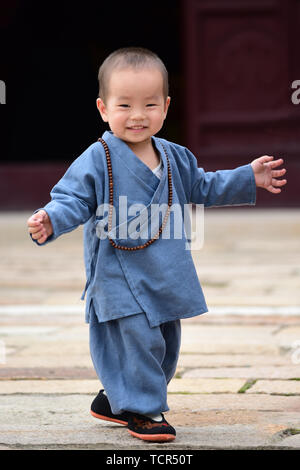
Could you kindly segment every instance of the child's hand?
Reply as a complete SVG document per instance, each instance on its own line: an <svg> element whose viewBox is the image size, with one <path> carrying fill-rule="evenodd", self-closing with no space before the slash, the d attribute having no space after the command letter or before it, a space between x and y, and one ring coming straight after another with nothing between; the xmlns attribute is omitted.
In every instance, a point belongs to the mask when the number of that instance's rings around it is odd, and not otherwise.
<svg viewBox="0 0 300 470"><path fill-rule="evenodd" d="M47 239L53 232L53 228L49 216L45 210L41 210L34 214L27 220L28 230L34 240L36 240L40 244L44 243Z"/></svg>
<svg viewBox="0 0 300 470"><path fill-rule="evenodd" d="M267 155L258 158L252 161L251 164L255 177L256 186L264 188L269 191L275 194L280 193L281 191L280 187L285 185L288 181L284 179L277 179L286 173L286 169L274 170L283 163L283 159L273 160L274 156L267 156Z"/></svg>

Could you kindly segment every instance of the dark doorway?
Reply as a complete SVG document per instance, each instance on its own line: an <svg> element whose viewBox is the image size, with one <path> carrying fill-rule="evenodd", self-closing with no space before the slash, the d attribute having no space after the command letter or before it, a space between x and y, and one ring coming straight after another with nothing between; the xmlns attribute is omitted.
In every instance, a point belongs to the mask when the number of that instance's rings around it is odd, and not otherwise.
<svg viewBox="0 0 300 470"><path fill-rule="evenodd" d="M211 170L235 167L249 162L261 155L272 155L284 158L287 169L288 184L277 199L267 191L258 191L258 204L300 206L299 180L300 176L300 104L293 103L292 96L295 91L291 85L300 78L299 44L300 40L300 0L186 0L184 4L185 32L185 92L186 140L190 148L199 157L199 165Z"/></svg>

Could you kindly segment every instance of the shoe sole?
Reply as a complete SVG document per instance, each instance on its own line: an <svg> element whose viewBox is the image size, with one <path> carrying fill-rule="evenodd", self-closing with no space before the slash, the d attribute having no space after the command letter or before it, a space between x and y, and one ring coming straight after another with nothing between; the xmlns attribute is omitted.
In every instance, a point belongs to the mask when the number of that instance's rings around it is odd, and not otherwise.
<svg viewBox="0 0 300 470"><path fill-rule="evenodd" d="M128 422L119 419L113 418L112 418L102 415L96 413L91 410L90 411L91 415L95 417L96 418L112 422L128 426Z"/></svg>
<svg viewBox="0 0 300 470"><path fill-rule="evenodd" d="M175 435L171 434L140 434L128 429L128 431L132 436L140 439L145 441L162 442L168 442L173 441L176 437Z"/></svg>

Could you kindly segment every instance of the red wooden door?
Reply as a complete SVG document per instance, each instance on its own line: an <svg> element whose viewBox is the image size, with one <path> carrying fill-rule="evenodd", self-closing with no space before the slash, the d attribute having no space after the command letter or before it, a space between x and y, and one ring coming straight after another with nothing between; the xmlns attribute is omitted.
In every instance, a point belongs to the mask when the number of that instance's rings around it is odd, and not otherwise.
<svg viewBox="0 0 300 470"><path fill-rule="evenodd" d="M266 154L284 158L287 169L288 184L278 197L264 191L258 191L258 204L296 206L300 205L299 181L300 177L300 105L291 96L297 92L292 87L295 80L300 80L300 0L183 0L185 46L184 51L186 122L186 136L188 145L197 156L199 163L206 170L230 168L247 163L258 156Z"/></svg>

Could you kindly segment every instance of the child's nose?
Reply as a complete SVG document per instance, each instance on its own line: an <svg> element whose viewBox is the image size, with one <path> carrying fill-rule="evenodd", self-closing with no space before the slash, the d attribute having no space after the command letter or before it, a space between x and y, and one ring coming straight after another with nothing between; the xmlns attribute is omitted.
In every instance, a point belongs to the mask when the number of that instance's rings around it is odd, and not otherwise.
<svg viewBox="0 0 300 470"><path fill-rule="evenodd" d="M134 108L136 109L133 109L131 115L131 119L136 121L139 120L144 119L145 116L143 110L138 108Z"/></svg>

